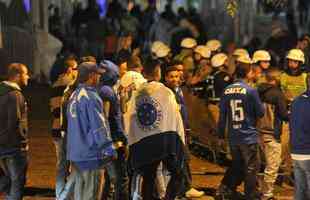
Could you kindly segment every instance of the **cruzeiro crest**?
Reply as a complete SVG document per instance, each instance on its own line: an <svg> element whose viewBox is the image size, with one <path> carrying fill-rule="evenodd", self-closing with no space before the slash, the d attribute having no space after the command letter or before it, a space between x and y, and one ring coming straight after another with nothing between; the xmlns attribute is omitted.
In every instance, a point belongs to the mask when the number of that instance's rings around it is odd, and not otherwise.
<svg viewBox="0 0 310 200"><path fill-rule="evenodd" d="M159 126L162 119L162 111L161 106L158 101L157 101L153 98L149 96L143 96L139 98L138 99L136 104L137 120L138 126L143 130L145 131L149 131L154 129L158 127Z"/></svg>

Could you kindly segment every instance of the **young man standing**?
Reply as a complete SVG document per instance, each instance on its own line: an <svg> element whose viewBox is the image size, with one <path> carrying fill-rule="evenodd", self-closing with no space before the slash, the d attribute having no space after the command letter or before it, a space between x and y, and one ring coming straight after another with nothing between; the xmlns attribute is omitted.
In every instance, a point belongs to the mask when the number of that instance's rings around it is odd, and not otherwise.
<svg viewBox="0 0 310 200"><path fill-rule="evenodd" d="M57 79L53 84L51 89L50 98L50 108L52 115L52 129L51 131L55 146L57 163L56 164L56 184L55 189L56 195L56 199L59 199L62 191L63 191L66 183L66 179L69 174L69 163L66 159L66 147L65 149L66 142L64 133L66 132L62 128L63 123L62 110L62 105L64 102L64 92L67 87L71 86L74 82L76 78L75 72L76 73L75 69L77 66L77 62L72 59L66 59L65 64L59 72L60 74Z"/></svg>
<svg viewBox="0 0 310 200"><path fill-rule="evenodd" d="M264 109L256 90L248 85L249 80L253 78L254 75L251 64L237 65L236 74L237 81L226 88L220 101L220 116L218 124L218 134L220 139L223 139L225 134L225 130L228 130L228 139L230 146L232 161L231 165L227 170L221 183L217 196L221 199L231 198L231 196L239 185L244 181L245 198L253 200L259 199L256 186L257 182L257 176L256 176L258 165L257 151L258 149L258 132L256 129L256 125L257 119L261 118L264 114Z"/></svg>
<svg viewBox="0 0 310 200"><path fill-rule="evenodd" d="M99 69L95 63L91 62L86 62L79 65L78 72L78 86L70 98L67 107L67 118L68 122L67 137L67 159L72 162L73 166L76 171L74 199L79 200L90 200L97 199L98 195L100 174L100 169L108 166L115 155L109 128L108 127L107 121L104 116L102 101L97 92L96 86L98 85L100 76L104 73L104 69Z"/></svg>
<svg viewBox="0 0 310 200"><path fill-rule="evenodd" d="M23 198L24 186L26 182L27 156L28 146L27 105L24 97L21 91L21 87L27 85L29 77L27 68L25 65L18 63L13 63L8 66L7 73L7 81L0 82L0 104L1 108L0 117L0 156L1 168L5 174L0 179L1 183L6 182L8 183L8 189L6 192L6 199L15 200L22 200Z"/></svg>
<svg viewBox="0 0 310 200"><path fill-rule="evenodd" d="M172 200L176 198L178 187L179 189L181 178L181 168L184 162L184 131L182 119L179 111L179 107L171 90L159 82L161 75L160 67L159 63L153 60L150 60L145 66L144 74L148 82L141 85L133 99L133 104L128 108L129 120L130 125L128 135L129 148L130 152L129 157L129 165L133 173L132 186L132 199L139 199L143 196L143 199L154 200L153 193L155 185L156 174L158 167L161 161L170 173L171 178L168 184L166 192L165 199ZM143 179L143 183L141 188L141 179ZM142 188L142 193L139 189Z"/></svg>
<svg viewBox="0 0 310 200"><path fill-rule="evenodd" d="M280 76L281 72L276 69L267 69L264 75L265 79L265 83L258 84L258 91L261 99L265 108L265 112L264 117L258 120L257 127L262 137L264 149L266 164L264 174L263 195L262 199L265 200L273 199L274 184L276 180L281 162L282 161L281 156L282 149L281 145L282 123L283 121L287 121L288 119L287 101L283 93L280 88Z"/></svg>
<svg viewBox="0 0 310 200"><path fill-rule="evenodd" d="M185 130L186 145L189 145L190 133L189 119L187 109L185 103L185 101L182 90L180 87L180 74L177 67L176 66L172 66L167 69L165 76L165 83L167 87L171 89L174 93L178 104L179 104L181 109L180 110ZM183 183L182 187L180 189L180 195L184 195L188 198L198 198L203 196L204 192L203 191L199 191L192 187L192 178L189 164L190 160L188 155L186 158L183 170L183 179L182 183Z"/></svg>

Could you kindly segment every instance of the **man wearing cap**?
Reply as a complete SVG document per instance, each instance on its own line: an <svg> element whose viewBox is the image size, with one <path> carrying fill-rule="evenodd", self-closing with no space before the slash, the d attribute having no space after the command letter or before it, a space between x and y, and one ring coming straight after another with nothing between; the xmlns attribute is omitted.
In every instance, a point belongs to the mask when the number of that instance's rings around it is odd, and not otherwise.
<svg viewBox="0 0 310 200"><path fill-rule="evenodd" d="M78 70L78 76L77 80L78 86L71 96L68 103L67 108L68 131L67 136L67 159L72 162L73 167L76 172L74 200L90 200L97 199L98 195L98 190L100 175L100 168L108 164L115 155L115 151L113 147L112 140L109 128L103 112L102 100L97 93L96 87L99 81L100 76L104 73L103 69L98 68L96 64L91 62L86 62L79 65Z"/></svg>
<svg viewBox="0 0 310 200"><path fill-rule="evenodd" d="M122 114L120 108L120 102L116 92L114 91L113 87L117 82L119 78L119 69L115 64L107 60L105 60L99 65L107 71L102 75L100 79L99 90L99 95L103 102L104 113L108 120L112 139L117 149L117 160L113 160L113 166L115 170L110 171L106 171L104 193L103 195L104 199L114 196L115 199L120 200L124 199L125 200L129 199L128 192L128 182L127 171L126 152L127 139L124 133L122 121ZM113 192L114 187L114 194L109 194Z"/></svg>

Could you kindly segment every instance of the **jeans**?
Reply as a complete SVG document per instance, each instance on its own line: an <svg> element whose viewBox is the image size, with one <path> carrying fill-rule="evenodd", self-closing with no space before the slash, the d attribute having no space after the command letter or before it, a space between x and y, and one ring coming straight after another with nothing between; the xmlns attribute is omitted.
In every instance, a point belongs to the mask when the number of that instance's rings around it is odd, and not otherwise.
<svg viewBox="0 0 310 200"><path fill-rule="evenodd" d="M245 182L244 187L245 195L246 199L256 199L258 195L257 188L256 189L257 181L258 159L257 153L258 153L258 144L242 144L238 145L231 145L232 162L230 167L227 170L222 181L222 185L226 186L234 192L238 186L244 181Z"/></svg>
<svg viewBox="0 0 310 200"><path fill-rule="evenodd" d="M24 188L26 181L26 173L28 164L27 157L27 153L23 152L18 152L13 155L8 156L0 158L0 162L1 162L0 166L4 173L4 176L1 177L0 180L1 183L6 182L10 185L8 185L8 189L9 190L5 191L6 195L6 200L22 200L23 196Z"/></svg>
<svg viewBox="0 0 310 200"><path fill-rule="evenodd" d="M56 186L55 184L56 199L59 199L61 194L65 187L66 183L66 179L69 175L69 169L70 165L69 161L66 160L66 150L65 145L66 145L63 138L58 138L54 140L54 144L55 146L57 163L56 164ZM62 198L66 198L63 196L62 194Z"/></svg>
<svg viewBox="0 0 310 200"><path fill-rule="evenodd" d="M263 193L265 197L271 197L273 196L274 184L278 175L278 171L281 163L281 154L282 150L281 143L277 141L276 140L273 135L263 134L262 136L264 148L264 152L266 161L266 166L264 172L264 176Z"/></svg>
<svg viewBox="0 0 310 200"><path fill-rule="evenodd" d="M310 160L293 160L294 173L295 179L295 200L309 200L310 198Z"/></svg>

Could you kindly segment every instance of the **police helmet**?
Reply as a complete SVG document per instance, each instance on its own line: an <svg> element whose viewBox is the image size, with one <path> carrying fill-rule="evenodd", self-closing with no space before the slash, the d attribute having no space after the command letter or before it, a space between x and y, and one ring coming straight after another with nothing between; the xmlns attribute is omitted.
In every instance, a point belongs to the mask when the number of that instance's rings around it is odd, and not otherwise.
<svg viewBox="0 0 310 200"><path fill-rule="evenodd" d="M305 62L305 57L303 51L299 49L291 49L288 53L286 57L288 59L298 61L302 63L303 65Z"/></svg>
<svg viewBox="0 0 310 200"><path fill-rule="evenodd" d="M209 40L206 44L206 45L211 51L215 51L219 50L222 46L221 42L219 40L213 39L214 40Z"/></svg>
<svg viewBox="0 0 310 200"><path fill-rule="evenodd" d="M195 39L191 38L184 38L181 42L181 47L186 48L193 48L197 46L197 43Z"/></svg>
<svg viewBox="0 0 310 200"><path fill-rule="evenodd" d="M210 49L203 45L200 45L196 47L194 51L196 53L200 54L203 58L207 58L207 59L211 57L211 53Z"/></svg>
<svg viewBox="0 0 310 200"><path fill-rule="evenodd" d="M264 50L258 50L254 52L253 57L253 63L256 63L260 61L270 61L271 59L271 57L268 51Z"/></svg>
<svg viewBox="0 0 310 200"><path fill-rule="evenodd" d="M216 68L219 67L223 66L225 62L228 58L229 57L225 54L223 53L219 53L215 55L214 55L211 60L211 63L212 67Z"/></svg>

